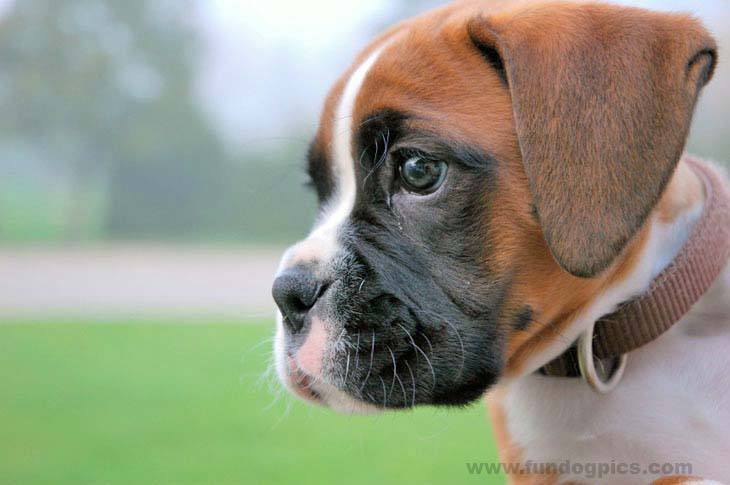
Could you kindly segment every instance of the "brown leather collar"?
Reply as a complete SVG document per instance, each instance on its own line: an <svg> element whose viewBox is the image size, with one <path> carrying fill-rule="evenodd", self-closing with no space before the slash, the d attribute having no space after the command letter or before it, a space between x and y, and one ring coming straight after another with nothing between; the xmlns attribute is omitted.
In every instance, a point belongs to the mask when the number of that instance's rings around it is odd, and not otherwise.
<svg viewBox="0 0 730 485"><path fill-rule="evenodd" d="M593 335L593 353L597 366L602 368L607 375L615 368L620 357L655 340L677 323L707 291L726 265L730 256L730 191L716 169L694 158L683 158L704 183L706 192L706 201L704 209L689 238L675 259L651 284L647 292L634 299L623 304L613 313L600 318L595 325ZM582 375L578 364L578 353L575 345L539 370L542 375L557 377L578 377Z"/></svg>

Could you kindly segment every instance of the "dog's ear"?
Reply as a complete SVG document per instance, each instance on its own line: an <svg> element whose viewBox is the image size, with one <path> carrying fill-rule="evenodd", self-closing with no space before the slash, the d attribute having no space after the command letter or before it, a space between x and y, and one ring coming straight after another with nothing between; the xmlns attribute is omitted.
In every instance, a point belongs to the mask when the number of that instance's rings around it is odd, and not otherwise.
<svg viewBox="0 0 730 485"><path fill-rule="evenodd" d="M711 77L716 63L716 43L698 21L686 15L654 13L639 9L602 5L557 5L528 8L515 13L476 17L468 25L470 39L508 84L514 111L515 127L525 169L544 236L555 259L566 271L581 277L592 277L608 267L639 229L659 199L682 154L698 93Z"/></svg>

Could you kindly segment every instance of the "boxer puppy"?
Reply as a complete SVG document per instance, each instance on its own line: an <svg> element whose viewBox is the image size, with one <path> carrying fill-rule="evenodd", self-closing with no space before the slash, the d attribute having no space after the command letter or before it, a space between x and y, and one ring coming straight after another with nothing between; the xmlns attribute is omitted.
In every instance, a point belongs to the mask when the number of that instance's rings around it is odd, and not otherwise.
<svg viewBox="0 0 730 485"><path fill-rule="evenodd" d="M491 413L505 462L689 462L707 478L730 479L730 467L720 458L730 456L730 395L727 391L730 335L726 316L730 314L730 273L727 269L682 321L660 338L631 354L624 377L610 395L597 394L581 379L548 377L535 372L570 348L599 319L645 291L681 250L703 212L708 193L702 178L682 155L698 94L713 74L717 58L714 40L695 18L595 3L461 1L394 26L369 45L335 84L324 105L319 129L308 155L308 169L321 206L311 235L285 252L272 292L279 308L275 353L278 372L284 384L303 399L346 412L363 413L425 405L465 405L490 391ZM569 472L514 474L514 482L592 481ZM667 471L615 478L620 483L645 482Z"/></svg>

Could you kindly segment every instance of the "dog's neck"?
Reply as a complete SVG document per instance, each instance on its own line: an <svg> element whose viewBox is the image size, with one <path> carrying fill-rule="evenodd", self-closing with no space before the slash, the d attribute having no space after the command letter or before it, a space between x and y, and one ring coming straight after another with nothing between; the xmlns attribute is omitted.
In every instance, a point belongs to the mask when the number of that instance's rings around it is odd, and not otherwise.
<svg viewBox="0 0 730 485"><path fill-rule="evenodd" d="M580 290L571 293L557 285L557 292L570 294L569 299L547 294L548 298L563 304L551 304L538 318L542 328L512 354L507 366L507 379L531 373L564 352L597 319L614 311L617 306L645 292L653 281L673 260L687 240L694 226L702 214L706 196L703 183L685 161L681 161L666 190L644 227L620 258L601 277L585 282ZM541 345L530 345L536 342Z"/></svg>
<svg viewBox="0 0 730 485"><path fill-rule="evenodd" d="M727 464L711 457L728 456L730 452L726 437L730 430L730 397L727 393L727 370L730 358L726 350L730 344L730 266L726 266L721 275L684 318L660 338L629 355L627 368L622 381L609 395L598 394L580 379L544 377L534 371L566 350L583 329L627 299L644 292L659 273L669 265L688 239L704 208L706 196L702 182L686 163L682 162L647 224L645 234L637 240L623 258L633 262L628 269L618 264L612 270L612 283L600 291L565 325L561 337L531 356L519 374L505 379L487 396L502 461L513 463L561 463L568 459L573 463L642 463L686 462L692 456L692 474L710 477L728 475ZM623 475L617 478L623 483L646 483L646 477ZM568 475L560 478L586 482L585 477ZM589 483L605 483L597 479Z"/></svg>

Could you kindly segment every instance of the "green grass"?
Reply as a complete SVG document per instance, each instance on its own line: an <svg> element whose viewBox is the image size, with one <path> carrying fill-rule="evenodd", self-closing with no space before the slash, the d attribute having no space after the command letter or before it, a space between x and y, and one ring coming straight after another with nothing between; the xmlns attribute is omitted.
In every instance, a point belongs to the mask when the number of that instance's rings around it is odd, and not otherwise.
<svg viewBox="0 0 730 485"><path fill-rule="evenodd" d="M496 460L496 453L482 404L463 410L420 409L415 412L392 413L373 417L340 416L284 397L277 402L263 375L268 364L270 325L220 323L205 325L175 324L171 322L56 322L0 323L0 484L107 484L400 483L503 483L503 477L469 475L466 462Z"/></svg>

